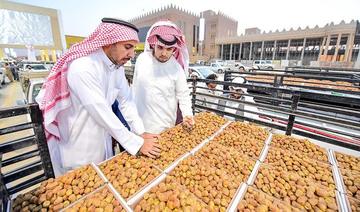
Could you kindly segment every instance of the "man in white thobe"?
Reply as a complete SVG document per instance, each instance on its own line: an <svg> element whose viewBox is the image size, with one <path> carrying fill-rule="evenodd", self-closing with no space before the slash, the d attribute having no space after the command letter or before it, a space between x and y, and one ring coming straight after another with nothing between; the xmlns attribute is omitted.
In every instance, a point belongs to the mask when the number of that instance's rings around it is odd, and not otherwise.
<svg viewBox="0 0 360 212"><path fill-rule="evenodd" d="M54 170L57 176L77 167L91 163L98 163L112 156L112 145L111 137L115 138L130 154L134 155L139 152L153 158L161 152L154 136L145 133L143 125L131 97L130 89L125 78L123 65L134 55L134 47L138 41L137 28L132 24L116 19L104 18L98 28L87 38L82 42L73 46L57 63L52 70L37 99L44 116L44 124L51 158ZM111 106L116 99L119 103L119 107L127 122L131 125L132 132L128 131L112 111Z"/></svg>
<svg viewBox="0 0 360 212"><path fill-rule="evenodd" d="M206 82L205 84L208 89L197 88L199 94L198 94L196 98L202 100L202 102L199 102L199 104L213 109L215 109L219 106L217 106L218 102L218 98L215 97L217 96L221 96L221 92L219 91L217 91L217 84L213 82ZM205 78L208 80L217 80L218 76L215 74L211 74ZM213 95L214 97L207 96L203 95L201 95L202 93L205 94ZM203 87L202 84L201 87ZM215 103L213 104L210 103Z"/></svg>
<svg viewBox="0 0 360 212"><path fill-rule="evenodd" d="M259 118L257 114L251 113L252 112L259 112L257 107L249 104L243 103L234 102L229 100L226 101L220 100L219 105L225 105L228 107L225 107L225 112L226 112L253 119L257 119ZM245 95L247 94L247 89L243 87L237 86L229 86L230 92L229 97L232 99L240 100L251 103L255 103L255 102L252 96ZM241 84L245 83L245 79L241 77L237 77L231 82ZM233 120L234 118L230 116L225 116L226 118L231 119ZM243 110L252 111L250 112L246 112ZM231 107L233 108L228 108Z"/></svg>
<svg viewBox="0 0 360 212"><path fill-rule="evenodd" d="M191 105L190 91L187 84L186 75L188 64L188 55L183 35L176 25L167 21L162 21L154 24L149 31L146 39L145 50L137 59L135 66L135 70L133 82L133 93L135 101L139 114L143 119L145 132L158 134L168 128L175 126L177 115L178 104L184 118L183 123L191 128L194 122Z"/></svg>

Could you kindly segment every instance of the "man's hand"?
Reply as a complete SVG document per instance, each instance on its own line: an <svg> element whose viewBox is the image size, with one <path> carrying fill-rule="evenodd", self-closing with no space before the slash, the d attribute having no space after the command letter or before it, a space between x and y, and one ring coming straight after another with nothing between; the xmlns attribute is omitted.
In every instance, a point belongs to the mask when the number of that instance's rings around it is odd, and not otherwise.
<svg viewBox="0 0 360 212"><path fill-rule="evenodd" d="M194 127L195 122L194 118L191 116L185 116L183 119L183 124L186 128L191 129L192 129L193 125Z"/></svg>
<svg viewBox="0 0 360 212"><path fill-rule="evenodd" d="M146 132L142 134L141 137L145 139L150 138L155 138L159 139L160 137L160 135L158 134L146 133Z"/></svg>
<svg viewBox="0 0 360 212"><path fill-rule="evenodd" d="M151 158L155 158L159 156L160 156L161 149L159 144L157 142L157 138L152 136L156 135L154 134L149 134L145 133L141 136L144 138L144 143L142 147L140 149L140 153L147 156Z"/></svg>

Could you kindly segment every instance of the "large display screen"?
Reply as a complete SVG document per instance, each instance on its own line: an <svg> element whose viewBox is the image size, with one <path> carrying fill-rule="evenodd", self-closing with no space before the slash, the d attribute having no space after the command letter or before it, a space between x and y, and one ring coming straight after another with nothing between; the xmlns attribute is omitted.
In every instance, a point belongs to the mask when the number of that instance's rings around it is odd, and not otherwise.
<svg viewBox="0 0 360 212"><path fill-rule="evenodd" d="M0 9L0 44L24 45L41 46L53 46L54 44L51 23L50 17L45 15L41 15L33 13L15 11L11 10L4 9Z"/></svg>

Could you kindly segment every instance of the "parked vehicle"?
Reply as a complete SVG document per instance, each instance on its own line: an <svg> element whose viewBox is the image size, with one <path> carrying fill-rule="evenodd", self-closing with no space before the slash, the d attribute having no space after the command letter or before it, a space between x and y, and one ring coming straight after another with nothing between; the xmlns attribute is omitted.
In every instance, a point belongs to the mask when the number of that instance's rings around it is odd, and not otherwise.
<svg viewBox="0 0 360 212"><path fill-rule="evenodd" d="M211 63L210 66L212 70L213 71L217 73L223 73L228 70L231 70L230 67L224 66L219 63Z"/></svg>
<svg viewBox="0 0 360 212"><path fill-rule="evenodd" d="M23 71L32 71L39 72L43 71L44 72L49 70L42 64L23 64L22 72Z"/></svg>
<svg viewBox="0 0 360 212"><path fill-rule="evenodd" d="M274 65L273 65L271 60L254 60L253 63L253 68L256 69L267 69L272 70L274 69Z"/></svg>
<svg viewBox="0 0 360 212"><path fill-rule="evenodd" d="M4 83L5 85L5 68L3 63L0 63L0 89Z"/></svg>
<svg viewBox="0 0 360 212"><path fill-rule="evenodd" d="M189 67L189 78L191 78L195 77L199 79L206 79L206 77L212 74L215 74L215 72L211 70L212 69L208 66L193 66Z"/></svg>

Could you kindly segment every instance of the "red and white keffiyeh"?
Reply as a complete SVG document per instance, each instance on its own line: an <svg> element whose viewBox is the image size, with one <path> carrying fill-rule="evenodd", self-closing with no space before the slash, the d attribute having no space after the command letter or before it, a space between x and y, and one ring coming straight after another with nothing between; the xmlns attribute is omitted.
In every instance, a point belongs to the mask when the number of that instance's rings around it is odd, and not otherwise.
<svg viewBox="0 0 360 212"><path fill-rule="evenodd" d="M145 45L145 51L149 51L152 49L149 47L156 45L160 45L168 47L175 47L176 49L174 53L174 56L183 69L186 70L188 69L189 61L189 56L185 41L185 37L180 29L173 23L169 21L160 21L152 25L147 34ZM158 40L157 35L167 41L170 41L174 39L174 36L177 40L177 43L173 44L175 45L168 46L162 43Z"/></svg>
<svg viewBox="0 0 360 212"><path fill-rule="evenodd" d="M59 141L60 133L57 124L57 117L60 112L70 107L71 105L70 96L70 92L67 80L67 72L69 64L74 60L88 55L94 52L104 46L116 43L122 41L134 40L139 41L137 32L131 28L123 25L112 23L101 23L92 34L81 42L72 46L58 61L52 69L36 100L43 114L45 131L48 143L51 140Z"/></svg>

